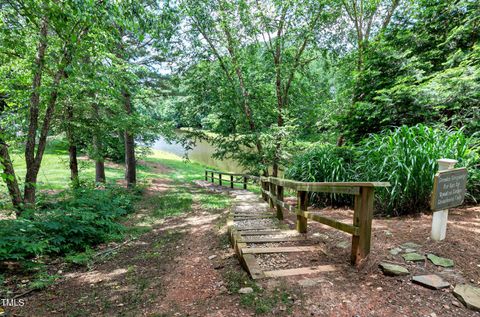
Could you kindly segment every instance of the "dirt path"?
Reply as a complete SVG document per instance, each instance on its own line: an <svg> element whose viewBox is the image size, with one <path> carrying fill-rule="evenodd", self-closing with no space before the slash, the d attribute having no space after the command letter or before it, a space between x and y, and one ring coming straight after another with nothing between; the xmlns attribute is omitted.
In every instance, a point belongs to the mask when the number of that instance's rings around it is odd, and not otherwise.
<svg viewBox="0 0 480 317"><path fill-rule="evenodd" d="M101 258L89 268L76 268L55 272L63 277L54 285L42 291L33 293L25 297L25 306L12 311L13 316L249 316L252 314L239 307L238 297L228 293L222 274L224 270L236 265L236 261L226 239L225 231L221 227L225 222L223 218L226 210L205 210L194 198L191 211L183 215L163 219L149 232L132 241L119 245L112 244L104 248L108 256ZM150 216L156 198L169 192L179 184L174 185L167 179L153 179L147 190L135 216L142 219ZM184 184L182 190L195 195L203 190L192 185ZM160 171L165 172L165 167L157 166ZM108 249L114 249L110 254Z"/></svg>
<svg viewBox="0 0 480 317"><path fill-rule="evenodd" d="M62 276L58 282L42 291L32 293L24 297L26 305L12 310L13 316L227 316L251 316L262 313L266 316L424 316L431 317L470 316L475 317L480 315L463 307L452 295L452 289L433 291L411 283L408 277L384 277L378 267L379 261L388 260L398 263L402 258L390 254L389 249L405 242L419 243L422 252L433 252L456 259L455 270L440 270L436 272L452 283L459 282L480 283L479 225L480 211L478 207L452 210L449 220L449 236L444 242L433 244L427 240L431 218L427 216L403 219L378 219L374 221L373 248L369 260L360 271L348 265L349 249L341 244L349 238L342 233L315 223L309 223L309 233L317 238L326 251L322 258L303 257L298 259L289 259L290 264L306 266L325 262L344 265L345 269L339 272L278 279L270 279L254 282L246 276L228 243L226 228L227 208L213 208L214 202L225 198L224 194L209 192L193 184L176 183L164 178L152 179L136 212L126 223L131 226L149 225L153 229L124 244L111 244L102 248L103 255L98 257L89 267L65 268L50 273ZM410 264L408 268L417 274L435 269L426 261L424 264ZM324 210L327 215L343 218L351 217L349 210ZM239 295L238 290L243 287L250 287L254 290L252 294ZM160 173L166 172L165 167L157 164L154 168ZM294 226L294 216L286 219L286 225ZM209 204L204 201L207 197L214 200ZM175 212L186 208L187 212L179 214Z"/></svg>

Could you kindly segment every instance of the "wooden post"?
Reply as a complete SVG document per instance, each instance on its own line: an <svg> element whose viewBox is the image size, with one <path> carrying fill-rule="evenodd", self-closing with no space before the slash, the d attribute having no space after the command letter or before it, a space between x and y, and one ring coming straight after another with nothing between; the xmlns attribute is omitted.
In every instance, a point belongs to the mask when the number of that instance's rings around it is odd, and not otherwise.
<svg viewBox="0 0 480 317"><path fill-rule="evenodd" d="M274 195L276 190L275 189L275 185L272 183L268 183L268 190L270 194L270 195ZM268 198L269 205L271 209L274 209L275 206L273 198L270 196L268 196L269 200Z"/></svg>
<svg viewBox="0 0 480 317"><path fill-rule="evenodd" d="M261 180L262 195L262 199L265 201L267 201L267 196L264 192L263 190L266 190L266 182L262 181Z"/></svg>
<svg viewBox="0 0 480 317"><path fill-rule="evenodd" d="M448 209L442 210L434 211L432 217L431 236L432 240L437 241L441 241L445 239L446 235L447 224L448 218ZM453 169L455 165L459 161L450 159L439 159L437 161L439 168L438 170L441 171Z"/></svg>
<svg viewBox="0 0 480 317"><path fill-rule="evenodd" d="M307 210L308 202L308 196L306 191L298 191L297 194L297 209L300 211L305 211ZM306 233L307 231L307 220L308 219L301 215L297 215L296 230L300 233Z"/></svg>
<svg viewBox="0 0 480 317"><path fill-rule="evenodd" d="M214 183L214 172L211 172L211 182Z"/></svg>
<svg viewBox="0 0 480 317"><path fill-rule="evenodd" d="M279 201L283 201L284 197L284 187L279 185L277 185L276 188L276 192L277 200ZM283 212L282 205L278 202L277 201L276 208L276 212L277 210L276 216L277 214L277 219L282 220L283 220Z"/></svg>
<svg viewBox="0 0 480 317"><path fill-rule="evenodd" d="M247 177L243 177L243 188L246 189L247 189Z"/></svg>
<svg viewBox="0 0 480 317"><path fill-rule="evenodd" d="M352 238L351 263L357 266L367 257L370 251L371 239L371 233L373 213L374 197L374 187L360 187L360 194L355 196L353 225L358 227L359 236L354 235Z"/></svg>
<svg viewBox="0 0 480 317"><path fill-rule="evenodd" d="M219 173L219 185L222 186L222 173Z"/></svg>
<svg viewBox="0 0 480 317"><path fill-rule="evenodd" d="M233 188L234 188L234 176L232 175L230 175L230 184L231 182L230 187Z"/></svg>
<svg viewBox="0 0 480 317"><path fill-rule="evenodd" d="M205 181L208 181L208 173L209 172L205 171Z"/></svg>

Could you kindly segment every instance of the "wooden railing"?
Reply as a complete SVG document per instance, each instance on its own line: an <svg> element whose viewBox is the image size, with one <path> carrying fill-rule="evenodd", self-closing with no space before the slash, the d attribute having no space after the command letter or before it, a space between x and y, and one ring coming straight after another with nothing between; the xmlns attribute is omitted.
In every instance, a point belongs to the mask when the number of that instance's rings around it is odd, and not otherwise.
<svg viewBox="0 0 480 317"><path fill-rule="evenodd" d="M234 184L243 184L243 188L246 189L249 181L259 182L261 177L245 174L228 173L212 170L205 170L205 181L210 180L213 184L215 180L218 180L220 186L224 183L230 183L230 187L234 189ZM230 176L228 179L223 178L222 175ZM218 174L218 177L215 177L215 174Z"/></svg>
<svg viewBox="0 0 480 317"><path fill-rule="evenodd" d="M209 181L206 173L210 173L209 178L213 183L216 178L221 186L223 181L229 182L233 189L234 183L242 183L245 190L249 179L261 183L262 196L264 200L268 202L271 208L276 210L276 217L282 221L284 212L292 212L297 216L296 229L299 233L307 233L307 219L309 219L345 232L352 235L351 262L357 266L370 253L372 223L374 206L374 192L376 187L387 187L391 185L387 182L301 182L272 177L259 177L243 174L237 174L220 172L211 170L205 170L205 180ZM352 225L322 215L318 212L313 212L307 211L309 192L315 192L354 195L354 213ZM284 192L285 188L296 191L297 197L297 207L289 205L284 202ZM230 180L223 179L222 175L230 176ZM243 181L238 182L239 176ZM215 174L220 175L215 178Z"/></svg>

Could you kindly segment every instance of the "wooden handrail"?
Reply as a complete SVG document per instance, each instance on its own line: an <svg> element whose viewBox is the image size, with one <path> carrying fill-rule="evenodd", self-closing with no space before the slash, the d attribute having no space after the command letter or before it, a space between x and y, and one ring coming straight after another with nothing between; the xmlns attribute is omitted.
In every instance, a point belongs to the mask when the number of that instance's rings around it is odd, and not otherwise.
<svg viewBox="0 0 480 317"><path fill-rule="evenodd" d="M276 215L279 220L283 219L283 212L292 212L296 214L297 219L296 228L299 233L307 233L307 219L315 221L342 231L352 235L352 239L351 262L357 266L361 261L367 257L370 251L371 237L371 229L373 216L374 198L374 190L378 187L389 187L391 183L385 182L303 182L274 177L261 177L245 174L229 173L212 170L205 170L205 180L210 179L213 183L216 178L221 186L223 181L230 182L232 189L234 182L234 177L243 177L243 188L246 189L248 179L252 179L261 182L262 198L268 202L271 209L276 209ZM354 195L354 215L352 224L347 224L331 218L326 217L317 212L307 212L309 192L316 192ZM291 206L283 202L284 188L288 188L297 191L297 207ZM222 179L222 175L230 175L230 180ZM213 177L217 173L220 177Z"/></svg>

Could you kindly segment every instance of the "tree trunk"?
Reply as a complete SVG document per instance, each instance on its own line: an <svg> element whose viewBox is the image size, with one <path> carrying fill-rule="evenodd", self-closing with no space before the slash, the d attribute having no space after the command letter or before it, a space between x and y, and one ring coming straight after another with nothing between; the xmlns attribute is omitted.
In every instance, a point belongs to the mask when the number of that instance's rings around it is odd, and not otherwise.
<svg viewBox="0 0 480 317"><path fill-rule="evenodd" d="M125 143L125 178L127 182L127 186L130 188L136 186L136 170L135 149L134 134L127 128L124 133ZM128 91L124 90L122 94L124 98L124 105L127 115L131 115L133 111L131 103L131 96Z"/></svg>
<svg viewBox="0 0 480 317"><path fill-rule="evenodd" d="M18 183L13 165L9 154L8 147L5 141L1 138L2 128L0 125L0 166L2 166L3 172L5 176L5 180L11 201L16 211L17 216L20 216L23 207L22 202L22 198L20 189ZM0 94L0 116L7 106L5 100L5 96Z"/></svg>
<svg viewBox="0 0 480 317"><path fill-rule="evenodd" d="M105 168L104 161L103 146L99 136L99 129L97 125L94 130L93 137L93 144L95 156L95 183L106 183ZM99 108L97 104L93 104L92 106L95 118L99 119Z"/></svg>
<svg viewBox="0 0 480 317"><path fill-rule="evenodd" d="M37 178L44 152L46 147L48 134L50 127L50 122L53 117L56 103L58 96L59 85L61 80L64 76L64 69L68 64L62 63L59 68L54 78L47 106L38 143L37 152L32 161L27 158L27 170L25 178L24 203L31 206L35 205L36 193L36 188ZM32 142L27 142L26 154L31 152L35 153L35 138Z"/></svg>
<svg viewBox="0 0 480 317"><path fill-rule="evenodd" d="M72 184L75 189L79 186L79 175L77 155L77 147L75 138L73 130L73 115L74 117L73 108L71 105L67 105L66 110L66 120L67 126L66 133L69 144L69 164Z"/></svg>
<svg viewBox="0 0 480 317"><path fill-rule="evenodd" d="M77 150L77 146L74 144L70 144L69 149L69 164L71 175L71 180L74 187L78 187L79 185L79 173L78 169Z"/></svg>
<svg viewBox="0 0 480 317"><path fill-rule="evenodd" d="M44 16L40 28L40 36L37 51L37 55L35 59L35 70L32 85L32 92L30 97L29 122L29 127L25 150L25 156L27 171L25 179L24 202L30 204L35 202L35 190L36 180L39 168L36 167L35 160L36 137L38 126L38 122L40 98L40 90L45 60L45 55L48 42L47 38L49 25L48 24L48 19Z"/></svg>
<svg viewBox="0 0 480 317"><path fill-rule="evenodd" d="M96 171L95 177L95 181L98 183L104 183L106 182L105 169L104 161L102 160L97 159L95 162L95 173Z"/></svg>
<svg viewBox="0 0 480 317"><path fill-rule="evenodd" d="M3 172L6 176L5 180L12 203L16 211L16 215L20 217L22 210L22 198L21 193L15 173L13 165L11 159L9 155L8 148L7 144L0 139L0 154L1 164L3 167Z"/></svg>

